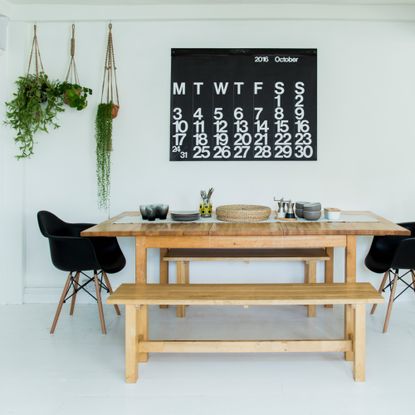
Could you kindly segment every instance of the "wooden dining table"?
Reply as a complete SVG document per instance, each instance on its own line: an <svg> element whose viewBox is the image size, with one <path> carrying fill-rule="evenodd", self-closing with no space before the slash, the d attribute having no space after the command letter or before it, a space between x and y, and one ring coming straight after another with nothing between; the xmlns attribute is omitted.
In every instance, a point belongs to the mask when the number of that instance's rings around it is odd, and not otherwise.
<svg viewBox="0 0 415 415"><path fill-rule="evenodd" d="M325 283L333 283L333 268L334 248L345 248L345 265L344 280L347 284L356 282L356 237L363 236L400 235L410 235L408 230L386 219L371 212L363 211L355 211L343 212L349 216L354 215L360 218L364 216L370 217L370 221L327 222L323 221L308 222L300 221L291 222L285 221L271 221L256 223L229 223L207 222L200 221L188 223L168 223L160 221L153 223L113 223L131 216L138 216L139 212L130 211L124 212L82 232L81 236L90 237L135 237L135 283L140 284L147 284L147 248L159 248L162 256L166 249L175 248L325 248L330 258L326 263ZM145 340L147 336L148 310L145 306L145 312L141 312L138 323L139 331ZM353 331L353 316L348 308L345 317L345 338L351 338ZM160 283L166 283L167 263L163 263L161 273ZM346 360L352 360L352 352L346 352ZM148 356L144 352L139 361L146 361Z"/></svg>

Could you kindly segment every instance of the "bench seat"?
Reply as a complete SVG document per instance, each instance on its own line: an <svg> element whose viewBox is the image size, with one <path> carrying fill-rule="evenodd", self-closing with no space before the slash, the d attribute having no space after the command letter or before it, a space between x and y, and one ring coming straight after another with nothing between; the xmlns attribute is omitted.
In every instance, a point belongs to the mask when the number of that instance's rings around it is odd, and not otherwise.
<svg viewBox="0 0 415 415"><path fill-rule="evenodd" d="M352 361L355 381L365 381L365 304L377 304L383 302L382 296L368 283L337 283L332 284L202 284L180 285L140 284L122 284L106 301L110 304L124 304L126 308L125 341L126 381L130 383L138 381L138 363L147 361L149 352L164 353L241 352L345 352L345 358ZM340 304L345 305L348 311L345 315L345 327L352 327L352 331L340 339L286 340L163 340L152 341L148 339L148 305L161 305L260 305L264 306L277 305L311 305Z"/></svg>
<svg viewBox="0 0 415 415"><path fill-rule="evenodd" d="M137 284L122 284L108 299L108 304L129 304L152 305L156 304L179 305L307 305L316 304L320 305L329 304L375 304L384 300L370 283L354 283L346 284L342 283L324 284L283 284L214 284L166 285L152 284L143 285Z"/></svg>
<svg viewBox="0 0 415 415"><path fill-rule="evenodd" d="M291 261L301 261L305 263L305 271L304 280L307 284L316 282L316 269L318 261L325 261L329 262L331 258L326 249L322 248L270 249L265 248L257 249L198 249L176 248L166 250L161 254L161 258L160 270L164 269L165 274L166 272L165 266L163 269L163 262L176 262L176 276L177 284L190 284L190 273L189 268L190 262L205 261L224 261L228 262L239 261L249 262L254 261L280 261L284 262ZM185 306L177 306L176 313L177 317L185 317ZM316 307L311 304L308 308L308 317L316 317ZM162 307L167 307L167 304L163 304ZM326 304L327 308L332 304ZM163 279L161 275L160 282Z"/></svg>

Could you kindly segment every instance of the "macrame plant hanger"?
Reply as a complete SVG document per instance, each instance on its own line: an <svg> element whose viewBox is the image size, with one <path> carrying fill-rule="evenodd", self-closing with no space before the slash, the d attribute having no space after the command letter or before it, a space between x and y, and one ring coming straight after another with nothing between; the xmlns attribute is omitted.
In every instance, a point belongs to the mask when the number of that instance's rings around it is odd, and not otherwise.
<svg viewBox="0 0 415 415"><path fill-rule="evenodd" d="M108 37L106 54L103 81L102 85L101 102L102 104L104 102L104 98L106 103L112 103L112 118L116 118L118 113L119 107L119 98L117 81L117 77L116 73L117 69L115 61L113 41L112 32L112 25L111 22L108 26L109 31L108 33Z"/></svg>
<svg viewBox="0 0 415 415"><path fill-rule="evenodd" d="M32 64L33 62L34 66L35 72L36 77L38 77L40 73L44 73L44 70L39 47L37 35L37 25L35 24L33 28L34 31L32 45L31 50L28 67L27 74L29 75L31 70Z"/></svg>
<svg viewBox="0 0 415 415"><path fill-rule="evenodd" d="M76 25L72 24L72 34L70 46L70 61L68 69L65 80L66 82L78 85L80 85L77 69L75 59L75 26Z"/></svg>

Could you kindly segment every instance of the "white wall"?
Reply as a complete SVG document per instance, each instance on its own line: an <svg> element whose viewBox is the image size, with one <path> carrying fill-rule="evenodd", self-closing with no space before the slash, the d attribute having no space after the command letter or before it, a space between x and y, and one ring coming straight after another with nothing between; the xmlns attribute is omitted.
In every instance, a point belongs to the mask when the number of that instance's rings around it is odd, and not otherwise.
<svg viewBox="0 0 415 415"><path fill-rule="evenodd" d="M236 20L170 20L160 13L160 19L112 22L120 88L121 110L114 124L114 140L111 214L136 209L141 203L164 202L176 209L196 207L200 188L215 186L213 201L216 205L236 202L272 205L273 195L301 199L318 200L327 205L348 209L372 210L393 220L400 221L414 219L415 194L411 186L415 145L413 122L413 98L415 94L415 26L413 22L334 20ZM242 47L246 48L311 47L318 48L318 162L248 162L174 163L168 161L170 54L171 47ZM106 218L106 213L97 210L95 191L94 119L101 81L105 48L106 23L94 21L93 14L85 14L77 25L77 61L81 82L95 90L89 106L83 113L68 110L60 116L61 128L47 135L39 135L34 158L18 163L10 155L11 132L2 130L7 149L2 158L6 177L13 175L12 186L7 183L3 192L6 201L12 199L22 227L21 234L12 232L9 238L18 245L11 255L15 255L13 279L20 281L22 271L27 301L55 300L65 277L50 264L47 241L40 235L36 221L36 211L47 208L68 221L99 221ZM283 275L289 280L297 280L303 271L300 265L240 264L194 264L192 273L198 280L215 278L227 281L260 279L271 281L276 274ZM70 22L38 22L38 34L45 70L52 78L63 78L68 62L68 41L70 34ZM9 54L8 88L19 74L24 73L31 33L30 23L12 22L13 39ZM121 277L113 281L132 281L134 277L132 240L121 240L128 264ZM359 279L373 278L361 264L371 239L361 237L358 244ZM150 280L157 280L157 253L151 252L149 268ZM336 255L337 278L342 279L343 260L339 251ZM16 296L0 297L3 302L16 302ZM210 172L208 178L202 167Z"/></svg>

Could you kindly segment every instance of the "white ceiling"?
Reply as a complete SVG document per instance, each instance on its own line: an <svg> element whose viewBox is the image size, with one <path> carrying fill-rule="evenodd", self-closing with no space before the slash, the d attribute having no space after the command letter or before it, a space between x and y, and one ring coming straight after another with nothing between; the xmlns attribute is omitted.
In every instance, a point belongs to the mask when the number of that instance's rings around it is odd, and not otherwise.
<svg viewBox="0 0 415 415"><path fill-rule="evenodd" d="M157 5L180 4L202 4L206 5L211 4L253 4L257 3L262 4L321 4L354 5L415 5L415 0L325 0L327 1L321 0L5 0L9 3L17 5L47 4L82 5Z"/></svg>

